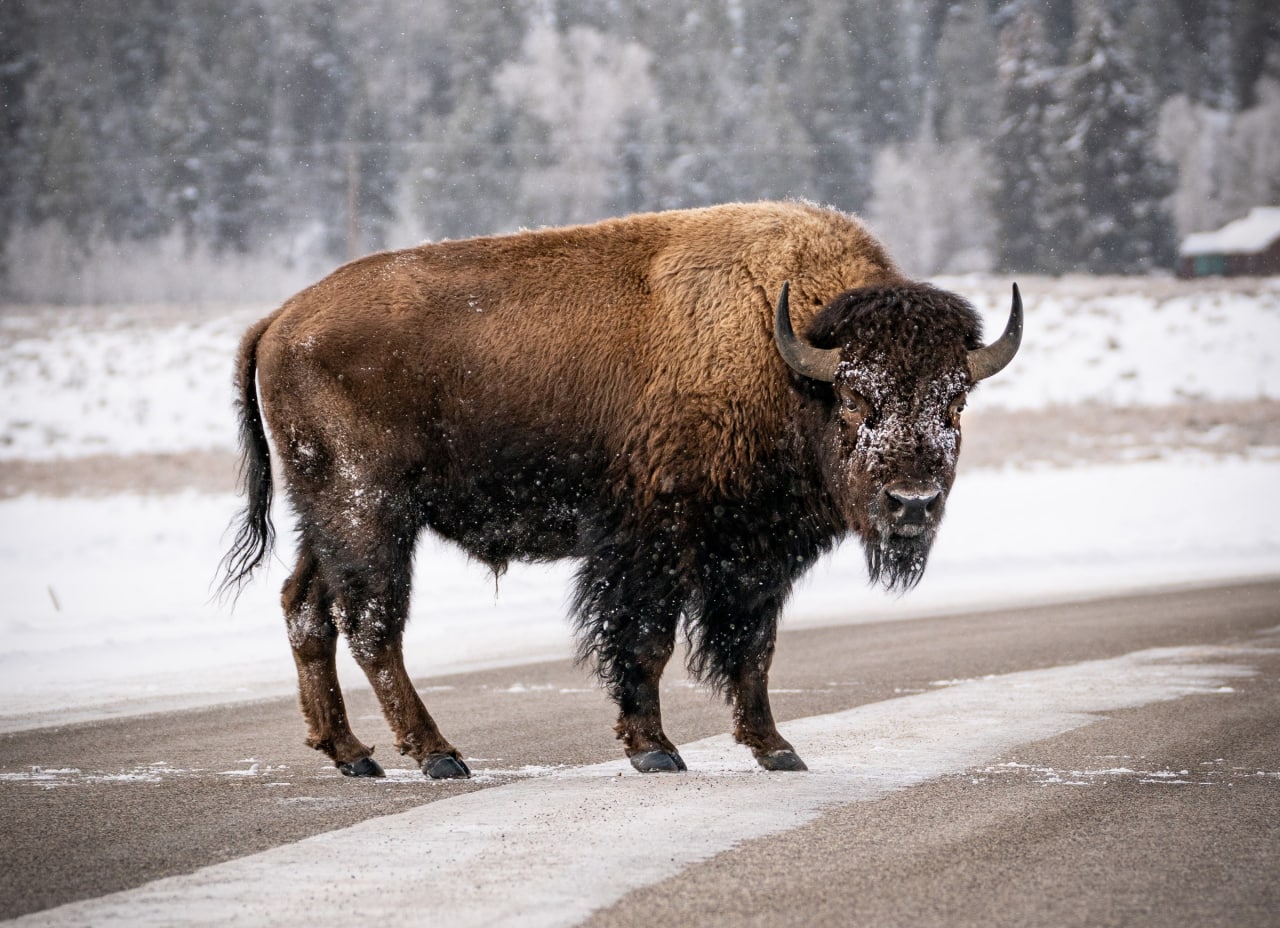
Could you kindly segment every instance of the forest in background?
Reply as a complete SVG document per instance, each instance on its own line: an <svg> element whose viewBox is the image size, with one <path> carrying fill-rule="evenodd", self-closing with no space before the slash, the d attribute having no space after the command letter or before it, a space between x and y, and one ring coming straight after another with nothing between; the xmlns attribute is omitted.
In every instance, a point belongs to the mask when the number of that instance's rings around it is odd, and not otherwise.
<svg viewBox="0 0 1280 928"><path fill-rule="evenodd" d="M801 197L861 214L913 275L975 271L1138 273L1170 267L1178 238L1280 201L1280 21L1269 0L563 0L365 0L357 5L328 0L0 0L0 297L10 302L278 299L339 261L378 248L731 200Z"/></svg>

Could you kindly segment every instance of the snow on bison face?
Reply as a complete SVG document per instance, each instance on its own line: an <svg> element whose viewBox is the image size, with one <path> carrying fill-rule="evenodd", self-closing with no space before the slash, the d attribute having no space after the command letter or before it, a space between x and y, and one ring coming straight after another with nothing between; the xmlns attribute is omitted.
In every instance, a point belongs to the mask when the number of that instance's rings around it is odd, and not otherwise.
<svg viewBox="0 0 1280 928"><path fill-rule="evenodd" d="M892 591L910 590L922 576L954 478L961 443L960 414L972 385L1005 367L1019 348L1023 307L1015 284L1010 320L1002 337L988 347L981 344L981 322L973 307L960 297L920 283L848 290L823 307L809 327L805 341L796 337L791 328L786 284L781 291L775 319L775 336L781 356L800 375L831 385L828 411L817 443L826 485L848 527L862 539L871 580Z"/></svg>

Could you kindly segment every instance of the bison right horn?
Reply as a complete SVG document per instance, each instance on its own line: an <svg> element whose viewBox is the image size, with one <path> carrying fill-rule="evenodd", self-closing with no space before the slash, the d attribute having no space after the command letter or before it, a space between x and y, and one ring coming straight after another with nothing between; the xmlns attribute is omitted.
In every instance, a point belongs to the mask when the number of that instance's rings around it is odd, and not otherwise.
<svg viewBox="0 0 1280 928"><path fill-rule="evenodd" d="M968 352L968 365L972 382L976 383L997 373L1010 363L1017 352L1021 342L1023 326L1023 309L1019 289L1014 282L1010 316L1004 332L999 339L987 346Z"/></svg>
<svg viewBox="0 0 1280 928"><path fill-rule="evenodd" d="M782 358L795 372L808 378L830 383L834 381L837 368L841 362L840 349L818 349L799 339L793 331L789 313L789 282L784 282L778 300L775 316L775 342Z"/></svg>

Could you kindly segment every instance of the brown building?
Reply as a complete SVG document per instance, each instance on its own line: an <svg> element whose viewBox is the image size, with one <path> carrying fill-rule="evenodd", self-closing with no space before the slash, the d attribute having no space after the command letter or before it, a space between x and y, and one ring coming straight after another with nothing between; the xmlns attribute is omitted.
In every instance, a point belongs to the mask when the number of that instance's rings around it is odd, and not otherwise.
<svg viewBox="0 0 1280 928"><path fill-rule="evenodd" d="M1263 276L1280 274L1280 207L1255 207L1245 217L1233 221L1215 231L1195 233L1187 236L1180 246L1176 275L1183 278L1210 276Z"/></svg>

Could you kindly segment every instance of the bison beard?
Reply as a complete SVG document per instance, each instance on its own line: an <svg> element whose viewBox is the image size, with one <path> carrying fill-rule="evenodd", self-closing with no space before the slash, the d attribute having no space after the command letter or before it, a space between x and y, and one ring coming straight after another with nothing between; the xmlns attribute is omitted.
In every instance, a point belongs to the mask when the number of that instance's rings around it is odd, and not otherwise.
<svg viewBox="0 0 1280 928"><path fill-rule="evenodd" d="M271 550L272 455L298 522L298 561L281 594L310 746L325 752L345 775L380 776L383 770L350 728L334 662L337 639L344 636L383 708L398 748L432 778L468 776L467 765L430 716L407 673L401 649L417 536L428 528L500 573L510 560L578 560L573 614L581 650L618 706L617 735L638 771L682 770L685 764L662 726L658 683L684 626L690 673L724 695L732 707L734 736L768 770L803 770L804 764L774 725L767 688L779 616L795 580L842 537L861 535L872 580L897 593L914 587L924 570L959 451L958 412L967 389L1010 362L1021 334L1018 296L1004 337L983 347L976 312L960 297L906 280L876 241L851 217L799 203L758 203L642 215L580 227L427 245L357 259L296 296L245 334L236 365L246 509L225 567L225 590L246 581ZM794 291L803 340L791 330L790 289Z"/></svg>
<svg viewBox="0 0 1280 928"><path fill-rule="evenodd" d="M864 552L870 583L881 585L887 592L902 594L914 588L923 576L933 541L933 532L915 537L906 537L890 535L877 542L864 542Z"/></svg>

